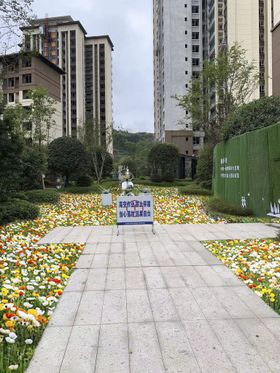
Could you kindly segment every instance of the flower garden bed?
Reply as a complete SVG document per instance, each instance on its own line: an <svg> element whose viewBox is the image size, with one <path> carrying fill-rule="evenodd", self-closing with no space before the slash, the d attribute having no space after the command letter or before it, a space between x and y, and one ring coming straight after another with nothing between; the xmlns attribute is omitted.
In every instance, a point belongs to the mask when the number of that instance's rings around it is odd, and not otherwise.
<svg viewBox="0 0 280 373"><path fill-rule="evenodd" d="M70 275L83 249L83 245L64 244L52 245L37 245L38 240L55 227L60 226L113 225L116 221L114 204L111 208L101 207L101 196L97 194L81 194L75 195L62 193L59 202L53 205L41 205L40 217L34 220L12 223L4 227L0 227L0 373L6 373L13 370L22 373L25 369L59 299ZM154 221L159 224L214 223L225 223L227 219L207 215L204 208L204 204L208 197L188 196L179 195L176 188L151 188L155 202ZM262 284L268 286L254 289L260 293L267 289L262 295L264 299L268 296L271 301L272 297L268 291L275 287L275 283L263 280ZM216 243L213 247L214 254L222 257L230 263L230 255L218 250L220 244ZM280 257L279 244L274 251ZM243 262L240 261L241 271L239 275L243 274ZM272 259L271 255L267 255L267 264ZM251 217L249 221L263 221ZM273 264L278 259L273 257ZM211 250L210 243L206 246ZM117 194L115 189L114 201ZM239 246L239 241L235 244Z"/></svg>
<svg viewBox="0 0 280 373"><path fill-rule="evenodd" d="M227 266L261 298L280 314L280 242L269 239L265 240L261 239L253 240L241 240L219 241L207 241L203 242L206 248L211 252Z"/></svg>

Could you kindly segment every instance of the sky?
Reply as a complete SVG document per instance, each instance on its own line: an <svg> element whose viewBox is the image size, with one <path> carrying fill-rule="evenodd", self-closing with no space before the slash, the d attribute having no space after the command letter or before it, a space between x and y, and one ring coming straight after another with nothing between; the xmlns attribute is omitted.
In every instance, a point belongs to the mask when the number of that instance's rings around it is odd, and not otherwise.
<svg viewBox="0 0 280 373"><path fill-rule="evenodd" d="M71 15L74 20L79 20L86 30L88 36L108 34L114 43L113 60L113 107L114 127L125 129L131 132L153 132L153 41L152 0L80 0L76 1L66 0L33 0L33 10L38 18L67 15Z"/></svg>

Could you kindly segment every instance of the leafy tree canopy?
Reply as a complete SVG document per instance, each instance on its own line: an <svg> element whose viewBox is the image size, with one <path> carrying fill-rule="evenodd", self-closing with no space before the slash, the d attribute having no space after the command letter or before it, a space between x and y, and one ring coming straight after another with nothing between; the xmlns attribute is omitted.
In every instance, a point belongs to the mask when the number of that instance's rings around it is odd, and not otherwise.
<svg viewBox="0 0 280 373"><path fill-rule="evenodd" d="M231 114L226 120L223 132L223 136L224 140L228 140L234 136L238 135L258 129L280 122L280 97L272 96L270 97L265 97L258 100L253 101L247 104L240 107Z"/></svg>
<svg viewBox="0 0 280 373"><path fill-rule="evenodd" d="M225 121L229 114L249 100L258 85L259 78L256 72L256 65L252 62L248 62L246 58L246 51L236 44L229 49L220 51L215 59L204 62L203 68L198 76L193 76L191 83L186 95L177 98L180 106L187 110L192 121L194 129L204 129L207 141L215 144L221 140L221 132Z"/></svg>
<svg viewBox="0 0 280 373"><path fill-rule="evenodd" d="M162 180L168 181L172 181L175 177L175 173L177 169L179 157L179 153L177 148L173 144L161 143L153 146L149 153L148 160L151 170L152 176L161 177Z"/></svg>
<svg viewBox="0 0 280 373"><path fill-rule="evenodd" d="M78 171L82 171L88 168L88 156L82 143L78 140L73 138L67 137L61 137L52 141L49 145L49 155L48 162L50 171L51 170L59 173L66 177L66 184L68 184L70 176Z"/></svg>

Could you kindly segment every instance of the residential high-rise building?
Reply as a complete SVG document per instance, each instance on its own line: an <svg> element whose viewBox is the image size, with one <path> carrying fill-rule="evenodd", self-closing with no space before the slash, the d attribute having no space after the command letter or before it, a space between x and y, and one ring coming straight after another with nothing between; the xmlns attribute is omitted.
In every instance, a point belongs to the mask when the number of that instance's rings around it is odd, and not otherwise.
<svg viewBox="0 0 280 373"><path fill-rule="evenodd" d="M24 40L23 44L25 50L36 50L49 60L60 67L66 73L61 79L62 112L63 128L63 136L79 137L79 128L82 127L86 120L92 119L94 125L98 125L98 140L99 144L106 145L111 152L113 146L108 144L108 135L112 130L112 55L113 45L108 35L104 36L86 37L86 31L80 22L74 20L69 16L54 17L35 20L31 26L23 28Z"/></svg>
<svg viewBox="0 0 280 373"><path fill-rule="evenodd" d="M203 133L199 132L193 132L191 120L185 110L178 106L178 101L173 97L176 95L184 95L190 83L192 76L198 73L201 69L203 56L202 29L202 0L153 0L153 7L154 39L154 126L156 140L176 144L181 155L192 155L197 153L203 142Z"/></svg>
<svg viewBox="0 0 280 373"><path fill-rule="evenodd" d="M275 95L280 96L280 1L276 0L272 1L272 12L273 10L272 17L272 81L273 87L272 91L274 96Z"/></svg>
<svg viewBox="0 0 280 373"><path fill-rule="evenodd" d="M246 57L249 62L254 61L260 77L260 84L250 98L255 99L272 94L272 41L271 37L272 15L272 0L205 0L204 4L206 15L204 29L207 34L208 44L208 56L204 57L210 59L215 57L221 47L226 48L230 48L236 43L240 44L242 48L246 50Z"/></svg>

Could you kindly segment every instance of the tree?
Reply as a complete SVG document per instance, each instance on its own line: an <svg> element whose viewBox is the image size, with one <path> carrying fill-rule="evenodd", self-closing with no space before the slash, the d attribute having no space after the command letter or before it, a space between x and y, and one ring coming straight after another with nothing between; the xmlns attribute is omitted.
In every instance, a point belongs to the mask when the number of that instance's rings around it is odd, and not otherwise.
<svg viewBox="0 0 280 373"><path fill-rule="evenodd" d="M31 7L33 0L0 0L0 40L1 48L0 53L5 55L7 51L15 46L20 35L19 28L30 24L32 14Z"/></svg>
<svg viewBox="0 0 280 373"><path fill-rule="evenodd" d="M22 168L22 154L24 146L24 142L22 137L20 133L15 126L10 116L5 116L4 114L3 119L0 119L0 200L5 200L10 192L13 191L18 190Z"/></svg>
<svg viewBox="0 0 280 373"><path fill-rule="evenodd" d="M112 158L107 149L111 145L113 140L112 138L111 129L104 129L103 135L100 139L100 123L95 120L91 121L87 121L84 125L82 129L80 129L80 136L81 140L85 147L85 148L89 155L92 170L97 181L98 184L105 175L106 167L110 168L110 164L112 164ZM112 171L112 167L110 171Z"/></svg>
<svg viewBox="0 0 280 373"><path fill-rule="evenodd" d="M151 170L151 177L155 180L173 181L178 167L179 155L178 149L174 145L165 143L160 143L153 146L149 153L148 160Z"/></svg>
<svg viewBox="0 0 280 373"><path fill-rule="evenodd" d="M253 101L247 104L240 107L231 114L230 114L225 122L223 133L224 140L227 140L234 136L235 136L271 125L280 122L280 97L269 96L271 97L264 97L258 100Z"/></svg>
<svg viewBox="0 0 280 373"><path fill-rule="evenodd" d="M25 146L22 156L22 166L20 184L21 189L25 190L42 188L42 174L45 174L47 170L47 161L46 152L39 151L38 147L32 146L34 147L29 147Z"/></svg>
<svg viewBox="0 0 280 373"><path fill-rule="evenodd" d="M229 49L224 49L220 51L215 59L209 61L205 61L202 70L197 77L193 76L190 87L186 95L177 98L180 106L188 111L194 129L204 129L207 141L216 144L221 140L221 134L226 119L235 109L249 100L258 85L259 80L254 62L249 63L246 59L246 51L236 44Z"/></svg>
<svg viewBox="0 0 280 373"><path fill-rule="evenodd" d="M55 104L55 100L48 96L48 91L44 88L37 88L29 92L29 97L32 101L32 104L30 106L29 120L31 121L32 125L32 138L34 142L38 143L39 150L41 150L42 143L45 142L48 144L50 139L50 131L52 127L56 124L52 116L55 114L56 110L54 106Z"/></svg>
<svg viewBox="0 0 280 373"><path fill-rule="evenodd" d="M205 144L205 146L200 150L199 157L197 163L196 175L196 179L198 182L202 182L204 183L203 187L207 186L208 187L212 186L213 166L213 154L214 146L211 144Z"/></svg>
<svg viewBox="0 0 280 373"><path fill-rule="evenodd" d="M88 156L84 147L82 143L78 140L73 138L67 137L61 137L52 141L49 145L49 156L48 161L49 169L60 174L65 177L65 184L68 185L69 183L69 179L72 175L78 171L83 171L88 169Z"/></svg>

